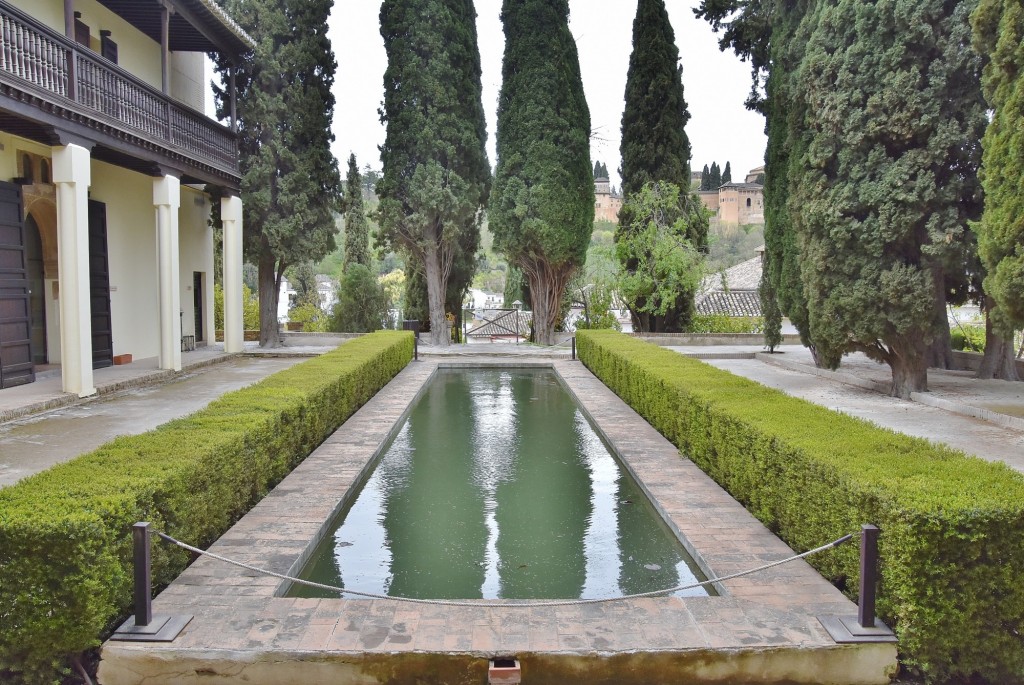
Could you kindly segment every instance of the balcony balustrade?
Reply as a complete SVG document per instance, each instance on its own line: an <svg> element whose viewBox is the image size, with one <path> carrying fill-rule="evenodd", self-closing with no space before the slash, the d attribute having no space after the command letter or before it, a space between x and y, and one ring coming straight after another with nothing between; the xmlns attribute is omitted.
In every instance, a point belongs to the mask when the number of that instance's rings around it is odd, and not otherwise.
<svg viewBox="0 0 1024 685"><path fill-rule="evenodd" d="M57 104L216 168L238 175L237 137L234 132L154 88L83 46L41 24L10 5L0 2L0 80L30 92L40 98Z"/></svg>

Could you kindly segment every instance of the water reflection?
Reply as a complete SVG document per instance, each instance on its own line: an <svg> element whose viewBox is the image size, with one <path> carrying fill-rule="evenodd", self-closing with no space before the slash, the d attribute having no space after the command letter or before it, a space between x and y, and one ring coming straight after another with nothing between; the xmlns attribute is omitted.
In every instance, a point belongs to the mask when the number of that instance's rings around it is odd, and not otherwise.
<svg viewBox="0 0 1024 685"><path fill-rule="evenodd" d="M423 598L556 598L607 597L674 586L693 579L692 562L633 482L616 461L553 373L522 370L439 371L334 532L317 549L302 577L364 591ZM296 586L292 596L324 596Z"/></svg>

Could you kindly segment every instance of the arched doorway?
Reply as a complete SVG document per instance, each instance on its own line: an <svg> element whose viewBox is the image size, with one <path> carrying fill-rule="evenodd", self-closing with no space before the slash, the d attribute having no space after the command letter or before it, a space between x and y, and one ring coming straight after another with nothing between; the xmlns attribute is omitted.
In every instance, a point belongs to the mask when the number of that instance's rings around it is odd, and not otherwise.
<svg viewBox="0 0 1024 685"><path fill-rule="evenodd" d="M32 360L35 365L48 363L46 327L45 283L44 258L42 240L38 224L32 214L29 214L25 224L25 243L29 292Z"/></svg>

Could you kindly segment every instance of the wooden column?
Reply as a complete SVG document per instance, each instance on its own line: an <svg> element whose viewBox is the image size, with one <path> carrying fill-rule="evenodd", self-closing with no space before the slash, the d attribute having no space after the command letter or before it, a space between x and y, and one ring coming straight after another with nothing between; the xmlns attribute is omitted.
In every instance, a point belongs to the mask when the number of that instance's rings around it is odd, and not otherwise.
<svg viewBox="0 0 1024 685"><path fill-rule="evenodd" d="M169 66L169 32L170 10L167 4L161 3L161 47L162 69L162 90L165 95L169 94L170 85Z"/></svg>
<svg viewBox="0 0 1024 685"><path fill-rule="evenodd" d="M75 28L74 24L75 20L74 13L74 0L64 0L64 9L65 35L74 42L75 38Z"/></svg>

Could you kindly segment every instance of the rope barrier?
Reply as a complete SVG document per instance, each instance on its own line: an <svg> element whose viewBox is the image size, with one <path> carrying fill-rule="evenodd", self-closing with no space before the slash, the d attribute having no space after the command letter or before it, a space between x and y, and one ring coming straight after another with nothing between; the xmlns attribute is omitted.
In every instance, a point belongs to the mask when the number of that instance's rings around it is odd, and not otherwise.
<svg viewBox="0 0 1024 685"><path fill-rule="evenodd" d="M799 554L751 569L695 583L665 589L609 598L545 601L523 600L516 602L490 603L479 600L436 600L389 596L352 590L328 585L293 577L267 570L188 545L162 532L155 531L161 539L191 552L212 558L247 570L321 590L364 598L396 601L407 603L455 607L516 607L553 607L594 604L650 597L692 589L753 574L797 560L805 558L828 549L837 547L853 538L851 533L826 544Z"/></svg>

